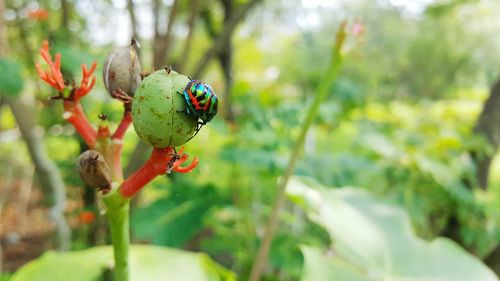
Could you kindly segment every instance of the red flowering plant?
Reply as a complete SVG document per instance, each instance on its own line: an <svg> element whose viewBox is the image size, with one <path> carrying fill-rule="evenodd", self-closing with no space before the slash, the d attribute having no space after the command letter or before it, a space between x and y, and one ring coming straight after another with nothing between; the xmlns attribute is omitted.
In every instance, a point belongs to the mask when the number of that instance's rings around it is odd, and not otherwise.
<svg viewBox="0 0 500 281"><path fill-rule="evenodd" d="M105 121L101 123L96 128L90 124L79 101L91 92L96 82L95 72L97 63L93 62L90 68L82 64L82 78L79 84L65 80L61 72L61 55L57 54L52 58L47 40L43 42L40 54L48 67L44 68L39 64L35 64L39 77L58 92L51 98L62 100L64 109L63 117L72 124L90 149L82 154L77 161L77 169L82 179L89 185L101 192L110 226L115 259L115 280L129 281L128 257L129 245L129 202L134 195L157 176L173 172L187 173L194 169L198 163L197 157L188 166L180 166L189 158L182 148L177 152L175 147L180 146L191 139L206 122L197 114L212 108L211 115L215 115L217 107L215 94L202 87L212 88L205 84L178 73L167 67L148 75L142 75L136 50L137 44L133 39L131 45L114 50L108 56L103 66L104 83L111 96L124 104L124 115L113 134ZM153 146L153 151L146 163L128 178L123 179L121 160L124 135L133 121L136 131L141 139ZM201 111L187 110L193 107L185 95L208 92L206 105L201 98L196 99L203 107ZM196 82L198 86L192 91L186 87Z"/></svg>
<svg viewBox="0 0 500 281"><path fill-rule="evenodd" d="M49 13L46 9L42 8L36 8L28 11L27 16L29 18L38 21L47 21L49 17Z"/></svg>

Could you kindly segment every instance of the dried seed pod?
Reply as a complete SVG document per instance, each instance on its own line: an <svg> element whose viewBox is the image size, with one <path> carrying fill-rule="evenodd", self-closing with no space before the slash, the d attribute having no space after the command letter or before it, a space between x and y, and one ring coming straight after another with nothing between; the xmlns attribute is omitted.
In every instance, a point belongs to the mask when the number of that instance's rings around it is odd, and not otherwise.
<svg viewBox="0 0 500 281"><path fill-rule="evenodd" d="M115 94L119 89L129 96L133 96L135 91L141 80L141 68L136 48L138 48L138 43L134 40L132 40L131 44L128 46L118 48L109 53L103 67L103 78L105 87L111 96L115 97Z"/></svg>
<svg viewBox="0 0 500 281"><path fill-rule="evenodd" d="M80 155L77 160L76 168L82 180L88 185L92 187L96 188L100 190L107 191L111 188L112 179L110 170L107 164L104 159L103 155L97 151L93 150L87 150Z"/></svg>
<svg viewBox="0 0 500 281"><path fill-rule="evenodd" d="M134 128L141 139L147 143L155 147L179 146L187 142L193 135L197 127L198 121L197 117L186 113L186 105L182 92L186 86L191 81L188 77L166 68L155 72L146 77L141 83L135 94L132 103L132 116Z"/></svg>

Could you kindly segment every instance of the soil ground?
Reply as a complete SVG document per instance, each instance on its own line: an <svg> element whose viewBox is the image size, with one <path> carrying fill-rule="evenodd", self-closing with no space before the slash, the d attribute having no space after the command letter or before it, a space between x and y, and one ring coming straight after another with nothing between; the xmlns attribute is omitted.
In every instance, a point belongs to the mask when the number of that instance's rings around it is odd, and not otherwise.
<svg viewBox="0 0 500 281"><path fill-rule="evenodd" d="M43 195L39 188L33 187L30 193L25 210L20 209L21 203L20 193L21 184L14 183L2 211L0 219L0 231L1 259L0 263L2 272L13 272L26 263L38 257L48 250L53 250L55 245L53 240L54 224L49 217L49 208L42 203ZM67 214L75 213L75 210L80 208L81 203L73 200L68 200ZM78 219L67 216L70 224L73 228L78 225ZM0 188L5 188L5 186L0 186Z"/></svg>

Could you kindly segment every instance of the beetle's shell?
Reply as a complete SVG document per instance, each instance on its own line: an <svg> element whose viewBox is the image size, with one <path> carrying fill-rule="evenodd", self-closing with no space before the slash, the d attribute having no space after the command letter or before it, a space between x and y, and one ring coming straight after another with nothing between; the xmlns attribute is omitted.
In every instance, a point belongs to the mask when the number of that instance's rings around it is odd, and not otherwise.
<svg viewBox="0 0 500 281"><path fill-rule="evenodd" d="M129 45L131 46L121 47L116 49L109 53L103 67L103 80L106 88L110 94L119 89L123 90L128 96L133 96L136 89L141 81L141 69L139 59L134 45Z"/></svg>
<svg viewBox="0 0 500 281"><path fill-rule="evenodd" d="M202 120L204 124L210 122L213 117L217 114L218 108L218 100L212 88L207 84L200 81L195 80L191 80L183 91L183 95L187 106L187 110L189 114L193 114L197 117Z"/></svg>
<svg viewBox="0 0 500 281"><path fill-rule="evenodd" d="M192 137L197 126L198 119L186 113L186 107L183 96L179 94L183 91L190 79L186 76L173 71L159 70L146 77L141 83L134 96L132 104L132 116L135 131L143 141L155 147L179 146L185 143Z"/></svg>

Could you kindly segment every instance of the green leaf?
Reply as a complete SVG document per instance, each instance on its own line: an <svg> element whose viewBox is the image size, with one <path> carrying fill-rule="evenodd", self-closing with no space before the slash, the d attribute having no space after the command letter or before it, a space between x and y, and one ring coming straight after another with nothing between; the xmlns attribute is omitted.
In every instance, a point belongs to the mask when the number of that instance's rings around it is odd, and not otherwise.
<svg viewBox="0 0 500 281"><path fill-rule="evenodd" d="M400 149L385 135L377 132L370 131L365 133L361 135L359 141L363 146L384 158L393 159L397 159L402 153Z"/></svg>
<svg viewBox="0 0 500 281"><path fill-rule="evenodd" d="M360 281L371 280L366 278L362 271L356 268L351 264L340 259L321 253L321 250L313 247L303 246L301 249L304 256L304 271L301 280L304 281L331 280L339 280Z"/></svg>
<svg viewBox="0 0 500 281"><path fill-rule="evenodd" d="M203 229L203 220L209 209L217 205L219 201L219 196L216 189L212 185L202 186L194 186L178 181L169 190L169 194L159 198L155 201L134 211L131 220L133 237L136 239L147 240L154 244L173 247L181 247L197 233Z"/></svg>
<svg viewBox="0 0 500 281"><path fill-rule="evenodd" d="M130 263L131 281L160 281L165 280L174 281L178 280L203 281L225 280L230 281L236 280L234 274L216 263L203 253L194 253L162 247L143 245L132 245L131 250ZM112 247L102 246L80 251L63 253L59 252L48 252L41 257L29 263L16 272L11 281L91 281L102 280L103 271L113 263Z"/></svg>
<svg viewBox="0 0 500 281"><path fill-rule="evenodd" d="M0 93L10 97L14 97L18 95L21 91L23 87L24 83L20 64L8 58L0 58Z"/></svg>
<svg viewBox="0 0 500 281"><path fill-rule="evenodd" d="M465 202L472 202L474 198L472 194L468 188L461 183L460 171L453 170L453 167L448 166L427 156L419 154L416 154L414 158L417 166L421 171L428 174L432 176L436 182L445 188L452 195L457 199L461 200Z"/></svg>
<svg viewBox="0 0 500 281"><path fill-rule="evenodd" d="M349 263L352 267L344 266L342 270L348 271L354 276L359 276L360 269L366 279L359 279L348 277L331 279L328 271L313 274L325 274L324 278L315 278L314 280L414 280L466 281L470 280L493 281L499 281L493 272L478 259L468 253L451 240L444 238L438 238L430 242L425 241L417 237L413 232L407 214L400 208L383 203L372 195L360 189L350 188L328 189L307 178L293 178L286 189L291 199L305 209L309 218L325 228L334 242L333 249L335 255L321 262L332 263L334 268L343 260ZM313 261L307 261L307 256L313 255L305 249L306 265L304 279L314 273L308 272L317 267L307 267Z"/></svg>

